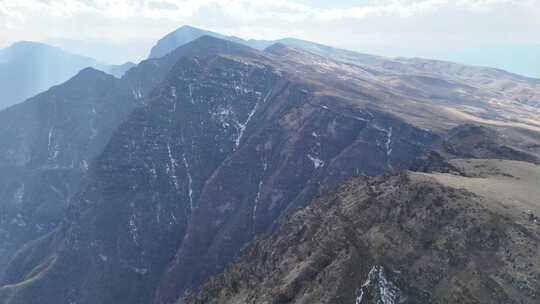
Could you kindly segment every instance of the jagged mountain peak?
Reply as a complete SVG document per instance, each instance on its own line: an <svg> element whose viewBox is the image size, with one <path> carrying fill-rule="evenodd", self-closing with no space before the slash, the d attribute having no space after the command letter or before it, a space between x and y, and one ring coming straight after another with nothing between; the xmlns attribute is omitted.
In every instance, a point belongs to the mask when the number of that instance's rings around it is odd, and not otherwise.
<svg viewBox="0 0 540 304"><path fill-rule="evenodd" d="M247 53L252 54L259 53L259 51L244 45L231 41L208 35L205 35L200 37L185 45L184 46L185 49L192 49L193 53L199 52L201 57L202 57L219 53L232 54L236 52L247 54Z"/></svg>
<svg viewBox="0 0 540 304"><path fill-rule="evenodd" d="M142 66L149 64L154 65L164 65L173 66L180 57L195 57L202 58L215 55L235 55L255 58L256 57L263 57L264 53L239 43L209 35L203 35L185 44L180 45L166 55L160 58L153 58L146 60L141 63Z"/></svg>
<svg viewBox="0 0 540 304"><path fill-rule="evenodd" d="M238 43L242 43L244 41L242 39L235 37L223 35L218 33L202 29L187 25L184 25L160 39L157 43L152 49L150 53L149 58L158 58L166 55L175 49L179 46L189 43L203 36L210 36L227 40L233 41Z"/></svg>
<svg viewBox="0 0 540 304"><path fill-rule="evenodd" d="M179 27L176 31L186 30L197 31L202 31L202 29L189 25L183 25Z"/></svg>
<svg viewBox="0 0 540 304"><path fill-rule="evenodd" d="M127 72L123 78L123 80L129 83L137 99L140 99L148 94L165 79L171 70L180 59L184 57L198 58L200 59L218 55L227 55L259 61L266 61L264 53L241 44L210 36L203 35L192 41L175 48L173 51L162 57L156 58L151 58L143 61L138 65Z"/></svg>
<svg viewBox="0 0 540 304"><path fill-rule="evenodd" d="M66 52L60 48L40 42L32 41L17 41L12 44L3 50L3 51L12 50L53 50L62 52Z"/></svg>
<svg viewBox="0 0 540 304"><path fill-rule="evenodd" d="M82 99L85 97L94 95L98 92L104 92L115 86L116 82L119 81L115 77L100 70L90 67L88 67L81 70L76 74L65 82L61 84L52 87L48 90L29 99L30 100L35 100L37 96L39 100L48 100L48 97L42 97L42 95L51 97L56 96L65 96L67 102L78 102L77 95Z"/></svg>
<svg viewBox="0 0 540 304"><path fill-rule="evenodd" d="M74 77L69 80L71 80L79 78L101 77L114 77L102 71L91 67L87 67L79 71Z"/></svg>
<svg viewBox="0 0 540 304"><path fill-rule="evenodd" d="M263 50L267 53L280 56L285 55L297 49L295 49L283 43L279 42L278 42L271 45Z"/></svg>
<svg viewBox="0 0 540 304"><path fill-rule="evenodd" d="M77 103L79 100L84 98L97 92L102 92L106 89L112 87L118 79L111 75L91 67L88 67L81 70L76 74L64 82L60 84L51 87L47 90L32 97L23 102L14 105L0 112L0 117L7 113L20 112L26 111L22 109L33 107L33 104L37 105L41 103L49 103L56 99L56 96L65 97L64 101L70 103ZM89 94L82 95L85 91Z"/></svg>
<svg viewBox="0 0 540 304"><path fill-rule="evenodd" d="M16 104L25 100L56 85L61 84L75 75L82 69L90 67L104 71L109 72L119 78L131 65L117 66L101 63L89 57L70 53L60 48L38 42L33 42L23 41L15 43L9 47L0 50L0 83L3 87L0 91L0 109Z"/></svg>

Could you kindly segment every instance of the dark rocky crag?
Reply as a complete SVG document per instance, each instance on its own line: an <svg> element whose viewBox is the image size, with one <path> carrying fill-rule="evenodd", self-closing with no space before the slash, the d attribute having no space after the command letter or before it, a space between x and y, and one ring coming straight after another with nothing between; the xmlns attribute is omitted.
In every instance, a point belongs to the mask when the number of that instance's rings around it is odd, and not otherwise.
<svg viewBox="0 0 540 304"><path fill-rule="evenodd" d="M178 303L413 303L536 303L540 295L539 262L538 255L540 226L530 224L523 215L517 219L495 210L496 202L466 191L445 186L425 174L404 173L399 175L373 178L358 177L319 197L307 207L291 214L278 231L270 237L256 242L243 251L243 255L222 274L205 283L199 293L184 295Z"/></svg>
<svg viewBox="0 0 540 304"><path fill-rule="evenodd" d="M483 126L471 124L464 124L451 129L448 133L435 148L448 158L490 158L514 160L523 161L538 164L540 164L540 159L539 157L515 147L505 136L496 130Z"/></svg>

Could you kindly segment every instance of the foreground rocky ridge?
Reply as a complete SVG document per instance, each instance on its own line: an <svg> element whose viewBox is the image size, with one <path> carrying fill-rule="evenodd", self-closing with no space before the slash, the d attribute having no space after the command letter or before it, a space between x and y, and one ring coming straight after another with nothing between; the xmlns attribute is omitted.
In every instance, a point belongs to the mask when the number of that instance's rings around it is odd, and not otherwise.
<svg viewBox="0 0 540 304"><path fill-rule="evenodd" d="M186 295L177 303L536 303L540 294L540 260L535 253L539 250L540 222L527 213L532 211L490 197L449 186L430 174L409 172L398 175L372 178L358 177L345 183L332 192L321 195L307 207L291 214L278 231L268 238L256 242L245 250L242 256L221 275L209 280L196 295ZM508 170L521 163L480 160L473 163L482 163L484 168L496 166ZM467 167L468 174L479 169L475 165ZM485 178L497 173L484 170ZM532 165L536 175L540 173L539 167ZM456 176L467 184L467 178ZM530 194L533 201L534 190ZM536 204L535 213L540 206Z"/></svg>

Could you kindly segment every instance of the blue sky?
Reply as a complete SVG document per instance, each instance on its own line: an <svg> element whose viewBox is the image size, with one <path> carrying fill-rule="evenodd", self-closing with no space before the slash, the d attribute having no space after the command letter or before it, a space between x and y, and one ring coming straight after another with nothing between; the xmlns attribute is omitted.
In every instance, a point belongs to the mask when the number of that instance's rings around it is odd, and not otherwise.
<svg viewBox="0 0 540 304"><path fill-rule="evenodd" d="M144 58L156 40L179 26L187 24L246 38L274 39L291 36L363 52L391 56L424 57L451 60L469 64L493 66L540 78L540 0L349 0L333 1L311 0L67 0L0 0L0 47L19 40L32 40L46 42L105 61L117 63L128 60L138 61Z"/></svg>

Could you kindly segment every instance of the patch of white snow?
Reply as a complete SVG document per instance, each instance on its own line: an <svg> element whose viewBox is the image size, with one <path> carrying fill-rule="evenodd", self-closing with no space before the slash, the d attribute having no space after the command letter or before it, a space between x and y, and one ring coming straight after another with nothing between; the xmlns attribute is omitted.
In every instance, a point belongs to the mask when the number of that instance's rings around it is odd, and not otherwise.
<svg viewBox="0 0 540 304"><path fill-rule="evenodd" d="M193 210L193 187L192 189L193 179L191 173L191 169L186 157L185 152L182 155L182 157L183 163L186 169L186 172L188 180L188 194L190 206L190 210Z"/></svg>
<svg viewBox="0 0 540 304"><path fill-rule="evenodd" d="M317 169L324 166L325 164L325 162L317 157L309 154L306 156L312 161L315 168L316 169Z"/></svg>
<svg viewBox="0 0 540 304"><path fill-rule="evenodd" d="M386 148L386 152L387 156L390 156L392 152L392 132L393 130L391 126L386 133L387 133Z"/></svg>
<svg viewBox="0 0 540 304"><path fill-rule="evenodd" d="M167 146L169 162L167 165L167 173L171 176L174 185L177 190L179 189L179 183L176 174L177 161L176 160L173 156L170 144L168 143L167 142Z"/></svg>

